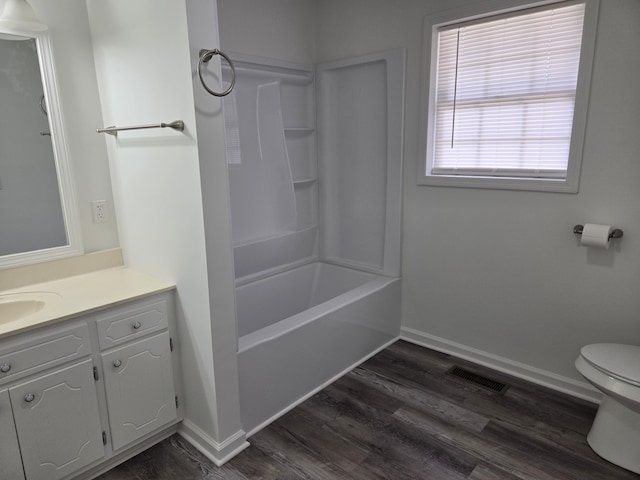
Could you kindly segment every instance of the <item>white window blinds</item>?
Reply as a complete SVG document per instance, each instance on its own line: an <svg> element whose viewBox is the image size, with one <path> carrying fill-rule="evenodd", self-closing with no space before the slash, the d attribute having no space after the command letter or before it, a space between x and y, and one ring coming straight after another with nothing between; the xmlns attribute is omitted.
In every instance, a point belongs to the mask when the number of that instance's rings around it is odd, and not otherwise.
<svg viewBox="0 0 640 480"><path fill-rule="evenodd" d="M536 177L562 180L566 176L571 136L582 35L584 3L571 3L544 7L443 27L438 32L438 46L434 144L430 166L430 174L477 176Z"/></svg>

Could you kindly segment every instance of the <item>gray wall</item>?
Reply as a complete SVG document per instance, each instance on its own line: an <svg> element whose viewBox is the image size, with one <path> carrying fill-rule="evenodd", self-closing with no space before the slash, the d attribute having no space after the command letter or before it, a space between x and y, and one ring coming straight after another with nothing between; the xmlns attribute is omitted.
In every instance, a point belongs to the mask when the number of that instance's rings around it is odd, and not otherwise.
<svg viewBox="0 0 640 480"><path fill-rule="evenodd" d="M470 2L355 0L321 0L319 5L317 53L319 61L397 46L408 46L405 151L403 275L403 333L412 339L472 358L579 394L584 385L572 365L582 345L595 342L640 343L640 222L640 95L637 88L640 71L640 3L636 0L605 0L601 6L579 194L562 194L416 186L419 141L419 102L421 87L421 21L426 14ZM624 229L625 237L608 251L588 249L579 245L571 230L574 224L587 222L612 224Z"/></svg>
<svg viewBox="0 0 640 480"><path fill-rule="evenodd" d="M233 52L306 64L314 64L316 39L315 30L316 0L218 0L218 6L221 47Z"/></svg>

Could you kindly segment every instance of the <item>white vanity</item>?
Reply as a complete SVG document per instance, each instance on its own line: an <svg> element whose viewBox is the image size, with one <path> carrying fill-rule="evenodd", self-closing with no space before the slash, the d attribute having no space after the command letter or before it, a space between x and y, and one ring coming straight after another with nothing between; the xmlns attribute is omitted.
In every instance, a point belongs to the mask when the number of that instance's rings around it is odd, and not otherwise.
<svg viewBox="0 0 640 480"><path fill-rule="evenodd" d="M120 267L62 279L0 294L0 478L10 480L49 480L93 477L174 433L182 417L173 286L126 268ZM13 310L1 306L13 303Z"/></svg>

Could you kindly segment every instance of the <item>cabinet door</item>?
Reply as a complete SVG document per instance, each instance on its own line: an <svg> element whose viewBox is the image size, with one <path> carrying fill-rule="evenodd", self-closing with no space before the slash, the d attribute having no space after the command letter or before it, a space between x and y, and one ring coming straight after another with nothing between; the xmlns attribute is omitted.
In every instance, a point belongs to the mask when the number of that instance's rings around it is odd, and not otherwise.
<svg viewBox="0 0 640 480"><path fill-rule="evenodd" d="M104 376L113 448L117 450L146 435L172 422L177 418L170 346L168 333L166 332L118 348L102 355Z"/></svg>
<svg viewBox="0 0 640 480"><path fill-rule="evenodd" d="M5 478L15 480L24 480L24 476L16 432L9 397L8 390L0 390L0 478Z"/></svg>
<svg viewBox="0 0 640 480"><path fill-rule="evenodd" d="M9 391L27 480L53 480L62 478L104 456L104 450L93 370L91 360L87 360L11 387Z"/></svg>

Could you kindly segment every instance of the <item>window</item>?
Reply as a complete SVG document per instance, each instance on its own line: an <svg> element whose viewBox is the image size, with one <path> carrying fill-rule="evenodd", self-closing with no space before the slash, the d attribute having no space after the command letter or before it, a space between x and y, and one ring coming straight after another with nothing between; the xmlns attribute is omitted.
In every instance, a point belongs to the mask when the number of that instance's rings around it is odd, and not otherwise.
<svg viewBox="0 0 640 480"><path fill-rule="evenodd" d="M431 55L429 65L430 77L426 116L426 146L420 181L424 184L576 192L582 151L591 62L595 32L595 21L588 18L586 10L592 2L588 0L554 3L507 12L439 22L432 18L424 22Z"/></svg>

